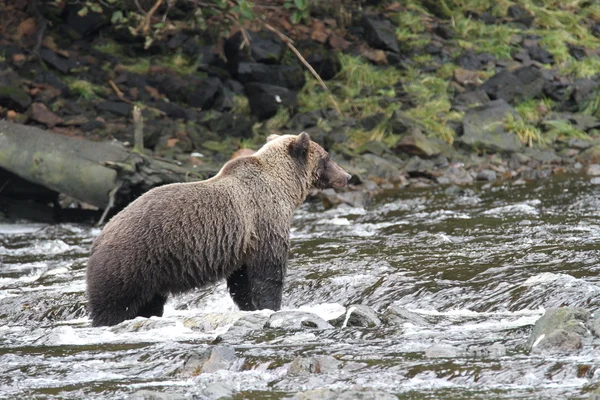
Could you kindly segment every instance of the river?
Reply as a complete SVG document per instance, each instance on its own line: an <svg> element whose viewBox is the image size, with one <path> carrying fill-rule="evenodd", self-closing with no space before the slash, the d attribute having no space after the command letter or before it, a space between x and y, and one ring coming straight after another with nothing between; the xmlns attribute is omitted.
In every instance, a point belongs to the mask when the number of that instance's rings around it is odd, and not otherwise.
<svg viewBox="0 0 600 400"><path fill-rule="evenodd" d="M328 388L338 392L370 389L396 396L400 399L532 399L589 398L587 391L598 380L600 360L598 341L580 351L558 356L530 354L523 347L536 320L550 307L580 306L594 312L600 303L600 182L582 175L516 185L412 189L386 193L366 209L345 207L327 210L316 204L305 204L296 212L292 230L292 250L282 308L309 311L326 318L344 306L363 303L382 315L390 306L406 310L415 320L369 328L348 326L326 329L287 330L264 328L217 345L234 348L234 363L200 373L188 373L190 354L212 349L237 319L249 313L239 313L229 297L224 283L169 299L163 318L129 321L115 327L92 328L85 312L85 264L91 242L100 229L74 224L47 225L24 222L0 224L0 399L38 399L125 398L140 390L168 393L167 398L216 398L220 390L236 399L286 398L303 391ZM336 366L311 373L290 374L287 369L296 357L326 356ZM500 350L478 355L478 349L492 347ZM268 316L268 311L253 314Z"/></svg>

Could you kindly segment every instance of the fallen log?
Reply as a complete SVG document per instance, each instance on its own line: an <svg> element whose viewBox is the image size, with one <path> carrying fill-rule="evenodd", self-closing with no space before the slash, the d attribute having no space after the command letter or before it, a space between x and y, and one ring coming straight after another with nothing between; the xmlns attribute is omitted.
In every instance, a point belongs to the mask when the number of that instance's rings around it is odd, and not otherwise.
<svg viewBox="0 0 600 400"><path fill-rule="evenodd" d="M173 162L162 160L131 151L117 141L99 142L56 134L31 126L4 121L0 121L0 167L30 182L67 195L79 201L90 204L106 211L104 217L110 210L113 214L143 193L156 186L171 183L206 179L217 172L213 165L200 170L187 169Z"/></svg>

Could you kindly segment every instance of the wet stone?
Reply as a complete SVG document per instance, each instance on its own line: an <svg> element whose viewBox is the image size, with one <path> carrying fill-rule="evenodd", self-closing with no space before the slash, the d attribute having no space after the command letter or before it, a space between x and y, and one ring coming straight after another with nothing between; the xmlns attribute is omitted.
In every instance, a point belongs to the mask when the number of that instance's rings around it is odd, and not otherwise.
<svg viewBox="0 0 600 400"><path fill-rule="evenodd" d="M148 390L140 390L131 394L127 399L132 400L185 400L189 398L184 395L176 393L163 392Z"/></svg>
<svg viewBox="0 0 600 400"><path fill-rule="evenodd" d="M293 360L288 369L287 375L291 376L295 376L313 374L328 373L337 371L340 367L342 363L331 356L324 356L306 357L298 356Z"/></svg>
<svg viewBox="0 0 600 400"><path fill-rule="evenodd" d="M393 394L378 390L359 387L344 391L328 389L316 389L298 393L291 398L293 400L397 400L398 398Z"/></svg>
<svg viewBox="0 0 600 400"><path fill-rule="evenodd" d="M441 151L440 146L432 139L424 135L421 129L414 127L409 129L407 133L401 138L396 146L395 150L404 152L411 155L414 155L425 158L430 158L439 155Z"/></svg>
<svg viewBox="0 0 600 400"><path fill-rule="evenodd" d="M458 357L460 353L459 349L453 346L449 345L438 344L433 346L429 348L425 351L425 356L428 358L449 358Z"/></svg>
<svg viewBox="0 0 600 400"><path fill-rule="evenodd" d="M486 92L482 90L476 90L469 92L461 93L455 97L452 103L452 109L459 111L465 111L469 108L474 106L481 105L485 104L490 102L490 98Z"/></svg>
<svg viewBox="0 0 600 400"><path fill-rule="evenodd" d="M138 317L131 320L127 320L117 325L110 327L109 330L117 334L121 333L130 332L141 332L170 327L176 327L176 321L159 318L148 318Z"/></svg>
<svg viewBox="0 0 600 400"><path fill-rule="evenodd" d="M594 176L600 176L600 164L590 164L586 170L587 175Z"/></svg>
<svg viewBox="0 0 600 400"><path fill-rule="evenodd" d="M224 383L220 382L216 382L209 384L206 388L202 390L202 394L209 399L219 399L230 398L234 393L234 389L228 385Z"/></svg>
<svg viewBox="0 0 600 400"><path fill-rule="evenodd" d="M131 115L132 109L132 105L124 102L114 101L103 101L96 106L97 109L101 111L105 111L118 116L127 116Z"/></svg>
<svg viewBox="0 0 600 400"><path fill-rule="evenodd" d="M501 357L506 355L506 348L503 344L499 343L495 343L488 346L472 346L468 347L467 351L467 355L471 357L478 358L494 358Z"/></svg>
<svg viewBox="0 0 600 400"><path fill-rule="evenodd" d="M407 323L417 326L427 326L431 324L428 321L420 315L414 312L410 311L403 307L394 306L390 306L384 313L382 317L385 324L390 325L396 326L400 326Z"/></svg>
<svg viewBox="0 0 600 400"><path fill-rule="evenodd" d="M272 313L264 328L281 329L290 331L310 329L332 329L333 327L326 321L315 314L299 311L279 311L279 312Z"/></svg>
<svg viewBox="0 0 600 400"><path fill-rule="evenodd" d="M478 172L475 178L479 181L490 181L488 182L495 181L497 178L497 173L494 171L489 169L485 169L483 170Z"/></svg>
<svg viewBox="0 0 600 400"><path fill-rule="evenodd" d="M376 312L371 308L367 306L359 304L349 305L346 312L334 321L333 324L338 327L362 327L371 328L381 326L381 321Z"/></svg>
<svg viewBox="0 0 600 400"><path fill-rule="evenodd" d="M262 332L264 326L269 319L269 315L262 313L252 313L250 314L246 314L235 322L229 329L228 331L221 335L216 340L216 342L236 343L241 341L246 337L256 332Z"/></svg>
<svg viewBox="0 0 600 400"><path fill-rule="evenodd" d="M207 348L191 354L187 359L184 364L177 372L178 375L191 377L204 373L213 373L220 370L237 370L240 366L233 347L227 346L216 346L212 348Z"/></svg>
<svg viewBox="0 0 600 400"><path fill-rule="evenodd" d="M589 332L586 326L590 318L590 313L586 310L581 308L563 307L562 308L548 309L542 317L536 321L532 332L526 346L529 351L536 353L572 352L581 349L583 345L583 337L587 336Z"/></svg>

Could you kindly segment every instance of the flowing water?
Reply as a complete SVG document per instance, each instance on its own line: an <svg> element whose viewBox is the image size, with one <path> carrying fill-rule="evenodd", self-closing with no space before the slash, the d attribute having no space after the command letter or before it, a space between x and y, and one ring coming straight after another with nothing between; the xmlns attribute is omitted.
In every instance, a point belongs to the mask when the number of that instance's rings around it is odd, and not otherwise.
<svg viewBox="0 0 600 400"><path fill-rule="evenodd" d="M382 197L366 209L342 207L326 211L307 203L294 216L291 254L283 308L308 310L324 316L341 305L364 304L382 314L389 306L404 307L426 323L407 323L370 328L307 329L302 331L261 330L227 344L235 348L236 367L193 375L181 372L187 355L208 347L243 314L236 309L222 284L169 299L164 317L108 328L91 328L85 312L85 265L90 244L100 229L77 225L0 224L0 398L68 398L124 398L141 389L209 399L204 389L217 381L234 391L234 398L285 398L302 391L320 388L345 389L370 388L393 394L402 399L490 399L589 398L586 390L599 379L600 351L597 341L575 353L558 356L530 355L523 347L536 320L551 306L580 306L595 312L600 302L600 184L585 177L573 177L516 186L403 190ZM321 373L287 375L289 364L297 356L331 355L341 363L339 368ZM505 351L479 358L473 350L488 345L504 346ZM450 346L459 352L444 356L443 349ZM194 326L185 321L201 321Z"/></svg>

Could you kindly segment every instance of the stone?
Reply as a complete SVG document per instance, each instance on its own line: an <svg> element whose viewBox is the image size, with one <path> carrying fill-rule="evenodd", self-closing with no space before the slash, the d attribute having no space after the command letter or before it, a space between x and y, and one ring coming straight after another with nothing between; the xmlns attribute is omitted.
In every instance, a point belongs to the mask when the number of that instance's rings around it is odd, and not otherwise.
<svg viewBox="0 0 600 400"><path fill-rule="evenodd" d="M264 327L270 316L263 313L251 313L243 316L234 323L228 330L228 331L218 336L215 342L237 343L241 342L245 338L250 335L257 332L262 332Z"/></svg>
<svg viewBox="0 0 600 400"><path fill-rule="evenodd" d="M313 374L329 373L338 371L341 365L341 362L330 356L325 356L307 357L297 356L288 367L287 376L299 376Z"/></svg>
<svg viewBox="0 0 600 400"><path fill-rule="evenodd" d="M458 111L465 111L471 107L486 104L490 102L490 98L486 92L482 90L475 90L458 94L452 101L452 109Z"/></svg>
<svg viewBox="0 0 600 400"><path fill-rule="evenodd" d="M393 306L389 306L383 314L382 319L386 325L399 326L403 325L407 323L417 326L429 326L430 324L425 318L418 314L414 312L410 311L403 307Z"/></svg>
<svg viewBox="0 0 600 400"><path fill-rule="evenodd" d="M422 129L422 126L415 120L402 111L395 110L392 115L389 121L390 126L392 133L397 134L401 134L406 133L409 129L414 127Z"/></svg>
<svg viewBox="0 0 600 400"><path fill-rule="evenodd" d="M526 48L530 57L530 58L543 64L554 64L555 62L553 54L546 50L538 46L531 46Z"/></svg>
<svg viewBox="0 0 600 400"><path fill-rule="evenodd" d="M133 109L132 105L124 102L118 101L103 101L96 105L96 108L100 111L105 111L118 116L131 116L132 110Z"/></svg>
<svg viewBox="0 0 600 400"><path fill-rule="evenodd" d="M253 134L252 128L253 122L248 116L229 112L219 114L215 117L208 120L208 126L209 130L216 133L222 137L228 136L235 137L250 138Z"/></svg>
<svg viewBox="0 0 600 400"><path fill-rule="evenodd" d="M481 181L489 181L487 182L495 181L497 178L497 174L495 171L488 169L484 169L480 171L479 171L476 176L476 180Z"/></svg>
<svg viewBox="0 0 600 400"><path fill-rule="evenodd" d="M488 54L484 53L475 54L473 51L469 50L455 58L454 62L460 67L465 68L463 69L478 70L483 69L487 64L494 61L494 57Z"/></svg>
<svg viewBox="0 0 600 400"><path fill-rule="evenodd" d="M398 398L395 394L389 393L381 390L371 389L360 387L356 387L349 390L315 389L297 393L290 400L397 400Z"/></svg>
<svg viewBox="0 0 600 400"><path fill-rule="evenodd" d="M326 189L318 192L318 197L323 203L323 204L327 209L335 207L342 204L346 204L352 207L362 208L366 207L371 198L371 194L367 192L358 190L359 191L354 191L338 192L332 189Z"/></svg>
<svg viewBox="0 0 600 400"><path fill-rule="evenodd" d="M377 113L372 115L371 115L364 118L357 122L365 131L370 131L374 129L375 128L386 119L386 115L383 113Z"/></svg>
<svg viewBox="0 0 600 400"><path fill-rule="evenodd" d="M32 100L28 93L21 88L16 86L0 85L0 106L4 107L10 110L21 112L25 111L30 105Z"/></svg>
<svg viewBox="0 0 600 400"><path fill-rule="evenodd" d="M48 128L52 128L57 125L62 123L63 119L50 110L42 103L36 103L31 104L30 114L30 118L37 122L41 123L47 126Z"/></svg>
<svg viewBox="0 0 600 400"><path fill-rule="evenodd" d="M271 65L245 62L241 62L238 67L236 77L243 84L251 82L258 82L283 87L292 90L298 90L304 86L305 82L305 78L303 70L297 65Z"/></svg>
<svg viewBox="0 0 600 400"><path fill-rule="evenodd" d="M520 23L524 25L525 27L529 28L532 24L534 19L534 15L528 10L524 7L520 5L511 5L507 11L507 15L515 21Z"/></svg>
<svg viewBox="0 0 600 400"><path fill-rule="evenodd" d="M503 99L493 101L484 105L469 109L466 113L463 119L463 134L456 139L455 143L471 148L495 152L507 152L507 153L519 151L523 146L516 135L505 131L504 126L504 122L508 114L512 115L516 118L520 118L511 106Z"/></svg>
<svg viewBox="0 0 600 400"><path fill-rule="evenodd" d="M579 61L585 59L588 55L586 51L585 47L576 45L575 44L567 43L569 50L569 54L574 58Z"/></svg>
<svg viewBox="0 0 600 400"><path fill-rule="evenodd" d="M458 348L450 345L437 344L432 346L425 350L425 357L430 358L451 358L458 357L460 353Z"/></svg>
<svg viewBox="0 0 600 400"><path fill-rule="evenodd" d="M57 70L64 74L68 73L70 69L74 67L74 64L70 60L60 56L51 50L43 47L40 51L40 56L42 60Z"/></svg>
<svg viewBox="0 0 600 400"><path fill-rule="evenodd" d="M600 164L592 164L588 166L586 170L587 175L594 176L600 176Z"/></svg>
<svg viewBox="0 0 600 400"><path fill-rule="evenodd" d="M233 347L220 345L210 348L203 349L197 352L193 352L187 359L181 368L177 369L177 374L184 377L192 377L204 373L213 373L220 370L238 370L239 364Z"/></svg>
<svg viewBox="0 0 600 400"><path fill-rule="evenodd" d="M223 85L220 79L215 77L208 77L195 85L185 93L185 101L191 106L200 108L204 110L209 109L212 107L218 95L223 90Z"/></svg>
<svg viewBox="0 0 600 400"><path fill-rule="evenodd" d="M338 327L357 327L372 328L380 326L382 323L374 310L367 306L359 304L353 304L348 307L346 312L335 320L333 322L334 325Z"/></svg>
<svg viewBox="0 0 600 400"><path fill-rule="evenodd" d="M186 400L187 398L186 396L178 393L160 392L151 390L138 390L130 395L127 399L132 400Z"/></svg>
<svg viewBox="0 0 600 400"><path fill-rule="evenodd" d="M586 325L590 319L590 314L587 310L580 308L566 307L558 308L548 309L541 318L537 320L525 348L534 353L553 353L572 352L581 349L583 345L583 337L590 335Z"/></svg>
<svg viewBox="0 0 600 400"><path fill-rule="evenodd" d="M364 14L361 19L361 25L364 29L366 42L375 49L387 50L396 53L400 53L398 42L395 33L395 27L389 20Z"/></svg>
<svg viewBox="0 0 600 400"><path fill-rule="evenodd" d="M281 329L291 331L310 329L317 329L321 330L334 328L329 323L315 314L299 311L279 311L272 314L265 325L266 328L277 329Z"/></svg>
<svg viewBox="0 0 600 400"><path fill-rule="evenodd" d="M365 176L361 177L365 179L370 179L376 182L383 180L383 181L394 182L398 182L403 180L404 176L399 166L399 164L393 163L382 157L368 153L356 158L354 162L358 170Z"/></svg>
<svg viewBox="0 0 600 400"><path fill-rule="evenodd" d="M76 5L68 8L67 7L66 28L80 38L88 36L94 33L104 26L109 24L110 20L108 16L110 14L106 12L97 13L90 10L82 16L79 12L84 5Z"/></svg>
<svg viewBox="0 0 600 400"><path fill-rule="evenodd" d="M441 150L437 143L423 134L419 128L414 127L409 129L407 133L402 136L393 151L400 151L408 154L426 158L430 158L435 157L440 154Z"/></svg>
<svg viewBox="0 0 600 400"><path fill-rule="evenodd" d="M335 77L339 72L341 68L341 65L336 52L329 50L322 46L315 45L314 42L306 40L298 44L297 48L301 53L307 62L310 64L323 80L329 80ZM332 40L330 36L330 42ZM337 45L335 42L333 45Z"/></svg>
<svg viewBox="0 0 600 400"><path fill-rule="evenodd" d="M280 107L289 108L295 107L297 103L297 97L296 93L286 88L278 86L262 83L256 83L252 82L245 85L245 92L248 98L250 107L252 114L262 120L267 119L275 115Z"/></svg>
<svg viewBox="0 0 600 400"><path fill-rule="evenodd" d="M478 358L486 358L484 359L497 358L506 355L506 348L503 344L499 343L495 343L488 346L479 346L477 345L473 346L469 346L467 350L467 355L471 357Z"/></svg>
<svg viewBox="0 0 600 400"><path fill-rule="evenodd" d="M542 93L545 81L540 71L536 68L532 66L526 66L511 72L504 70L493 76L481 85L480 89L486 92L492 100L502 99L509 103L516 102L520 102L537 97Z"/></svg>
<svg viewBox="0 0 600 400"><path fill-rule="evenodd" d="M207 385L207 387L202 390L202 394L209 399L226 399L230 398L234 393L234 389L230 386L222 382L214 382Z"/></svg>
<svg viewBox="0 0 600 400"><path fill-rule="evenodd" d="M409 161L404 168L410 177L418 177L433 178L434 176L433 172L436 168L434 161L429 159L425 160L417 156L413 156Z"/></svg>
<svg viewBox="0 0 600 400"><path fill-rule="evenodd" d="M246 45L240 49L244 39L241 32L237 32L225 41L224 48L225 55L227 59L227 64L231 71L237 71L238 64L245 61L266 64L274 64L278 63L283 54L284 45L276 34L267 30L263 30L258 32L248 31L251 46Z"/></svg>

